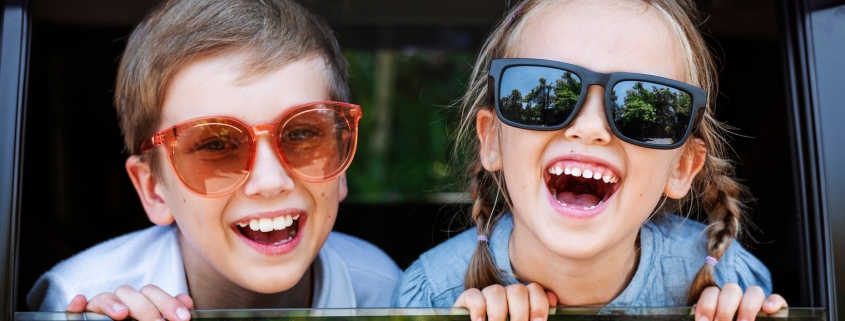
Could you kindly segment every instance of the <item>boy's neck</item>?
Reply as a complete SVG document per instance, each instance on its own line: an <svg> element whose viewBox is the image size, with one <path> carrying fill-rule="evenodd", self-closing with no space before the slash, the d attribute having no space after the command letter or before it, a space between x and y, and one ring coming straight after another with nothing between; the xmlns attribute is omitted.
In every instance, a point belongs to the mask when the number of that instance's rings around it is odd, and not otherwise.
<svg viewBox="0 0 845 321"><path fill-rule="evenodd" d="M635 275L639 261L639 233L635 233L615 247L588 260L575 260L559 256L551 252L526 230L519 233L516 224L509 241L508 251L513 271L520 281L526 283L536 282L557 295L561 306L602 306L608 304L625 290Z"/></svg>
<svg viewBox="0 0 845 321"><path fill-rule="evenodd" d="M307 269L297 284L285 291L267 294L249 290L238 285L218 273L194 251L190 245L185 241L180 232L179 239L190 296L193 300L195 309L261 309L284 308L299 308L303 309L312 307L313 287L313 265Z"/></svg>

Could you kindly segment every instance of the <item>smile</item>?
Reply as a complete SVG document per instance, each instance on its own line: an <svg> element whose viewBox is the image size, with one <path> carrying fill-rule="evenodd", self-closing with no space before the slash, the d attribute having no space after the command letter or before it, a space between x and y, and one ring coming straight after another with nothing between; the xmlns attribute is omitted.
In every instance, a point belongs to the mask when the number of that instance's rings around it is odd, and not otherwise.
<svg viewBox="0 0 845 321"><path fill-rule="evenodd" d="M566 160L553 163L546 170L543 176L547 187L550 193L560 206L572 210L589 211L598 208L612 196L618 188L620 177L609 168L600 164L583 162L571 160Z"/></svg>
<svg viewBox="0 0 845 321"><path fill-rule="evenodd" d="M240 237L246 241L248 245L262 253L274 255L284 254L293 250L299 242L301 235L300 231L301 225L305 224L306 215L301 212L294 212L281 215L245 218L232 224L232 228Z"/></svg>

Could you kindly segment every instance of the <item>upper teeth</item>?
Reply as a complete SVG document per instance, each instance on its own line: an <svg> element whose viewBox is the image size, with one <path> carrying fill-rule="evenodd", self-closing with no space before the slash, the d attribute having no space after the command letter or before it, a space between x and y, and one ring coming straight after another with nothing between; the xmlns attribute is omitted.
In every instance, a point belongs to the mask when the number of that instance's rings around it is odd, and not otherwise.
<svg viewBox="0 0 845 321"><path fill-rule="evenodd" d="M557 165L555 165L548 168L550 174L559 175L563 174L578 177L590 178L598 180L600 179L607 183L615 183L620 179L611 173L602 173L597 171L595 172L589 169L582 170L581 168L573 167L572 168L568 167L563 168Z"/></svg>
<svg viewBox="0 0 845 321"><path fill-rule="evenodd" d="M284 215L273 218L254 218L250 219L248 223L246 222L237 222L236 224L240 227L245 227L248 225L251 230L256 231L267 232L275 230L282 230L292 225L294 220L297 220L300 216L299 214L291 216L292 215Z"/></svg>

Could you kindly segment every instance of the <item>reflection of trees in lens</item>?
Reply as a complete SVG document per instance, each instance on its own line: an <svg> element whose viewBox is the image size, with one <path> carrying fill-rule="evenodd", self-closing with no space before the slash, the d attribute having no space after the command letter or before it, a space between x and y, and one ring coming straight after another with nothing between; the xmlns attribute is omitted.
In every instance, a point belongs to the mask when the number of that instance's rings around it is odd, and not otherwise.
<svg viewBox="0 0 845 321"><path fill-rule="evenodd" d="M611 106L614 112L614 122L619 130L626 136L639 141L669 144L676 142L683 136L690 118L691 97L684 92L663 85L651 84L651 89L646 88L646 84L642 82L635 82L631 89L627 90L624 97L624 104L619 106L615 89L611 93Z"/></svg>
<svg viewBox="0 0 845 321"><path fill-rule="evenodd" d="M513 89L510 94L501 97L500 104L502 113L505 118L523 124L545 126L552 126L562 123L567 118L574 108L579 98L581 89L580 79L570 72L566 71L560 78L551 83L541 76L538 80L538 85L533 88L524 96L518 89Z"/></svg>

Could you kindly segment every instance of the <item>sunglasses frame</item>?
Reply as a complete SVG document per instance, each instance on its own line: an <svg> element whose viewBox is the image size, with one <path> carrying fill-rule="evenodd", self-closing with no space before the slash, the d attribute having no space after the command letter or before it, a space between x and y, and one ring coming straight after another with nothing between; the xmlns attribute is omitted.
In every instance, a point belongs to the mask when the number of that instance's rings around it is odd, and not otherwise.
<svg viewBox="0 0 845 321"><path fill-rule="evenodd" d="M652 75L625 72L601 73L592 71L580 66L552 60L524 58L492 59L488 75L487 101L489 105L495 105L495 109L499 119L508 125L523 129L545 131L555 131L567 127L578 114L586 97L590 85L599 85L605 88L605 93L604 97L606 116L610 127L615 136L626 142L643 147L657 149L674 149L682 146L689 137L698 127L702 119L706 104L707 94L705 90L679 81ZM674 88L689 94L692 102L690 122L683 136L679 141L669 145L643 143L621 134L612 119L611 90L606 90L623 81L643 81L662 85ZM581 79L581 92L578 100L570 116L561 124L553 126L526 125L509 120L503 116L500 105L499 92L504 72L510 67L528 66L552 68L572 72Z"/></svg>
<svg viewBox="0 0 845 321"><path fill-rule="evenodd" d="M236 118L225 116L208 116L191 119L169 127L156 133L150 138L143 141L139 144L139 153L144 153L157 146L161 146L166 149L169 163L171 168L183 186L196 195L204 197L218 197L230 194L241 187L252 173L259 135L266 134L271 136L283 166L289 173L301 180L312 183L322 183L336 178L347 169L354 157L357 145L358 124L363 115L361 106L347 103L330 101L317 101L295 106L286 111L273 122L251 126ZM209 120L213 120L217 123L235 123L248 130L250 137L250 149L245 169L247 174L232 186L220 192L210 193L201 192L190 186L177 168L174 154L177 140L180 134L201 124L207 124ZM283 127L290 119L305 112L322 109L332 110L342 116L346 122L350 130L351 147L347 158L336 171L319 179L308 177L298 172L289 162L280 145L276 132L279 127Z"/></svg>

